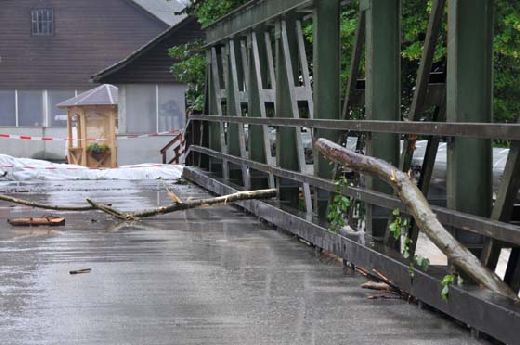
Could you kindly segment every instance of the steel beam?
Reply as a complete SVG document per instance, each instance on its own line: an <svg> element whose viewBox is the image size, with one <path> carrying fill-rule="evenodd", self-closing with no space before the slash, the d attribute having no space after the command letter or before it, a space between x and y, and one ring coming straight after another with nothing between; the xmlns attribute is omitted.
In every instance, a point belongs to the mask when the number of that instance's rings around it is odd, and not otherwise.
<svg viewBox="0 0 520 345"><path fill-rule="evenodd" d="M294 115L291 90L293 89L295 81L288 79L287 63L286 58L291 60L291 66L297 66L297 54L295 23L295 17L292 14L285 19L288 38L288 46L286 50L284 47L282 27L281 21L276 24L275 31L275 74L276 86L275 117L293 117ZM296 171L300 170L298 159L297 138L296 128L278 128L276 134L276 151L277 165L283 168ZM297 207L299 203L299 192L298 185L294 185L294 181L279 179L279 185L280 199L293 207ZM289 73L294 75L294 70Z"/></svg>
<svg viewBox="0 0 520 345"><path fill-rule="evenodd" d="M259 0L257 1L251 1L228 14L215 23L206 27L206 44L210 46L224 39L233 37L247 30L274 19L286 13L309 5L314 1L310 0Z"/></svg>
<svg viewBox="0 0 520 345"><path fill-rule="evenodd" d="M362 267L370 271L374 269L384 274L402 290L414 296L419 300L459 320L468 325L486 333L505 343L512 344L518 344L518 330L511 326L520 323L520 307L506 298L475 286L465 284L461 286L454 285L450 286L450 297L448 301L444 301L441 297L441 287L440 280L446 271L444 267L430 267L427 272L414 268L414 278L410 279L409 264L399 253L364 243L358 239L349 238L333 233L314 223L278 208L274 205L258 200L248 200L237 204L243 208L280 229L295 235L317 247L330 252L357 266ZM183 172L183 177L211 191L220 195L236 192L233 188L213 178L197 168L187 167Z"/></svg>
<svg viewBox="0 0 520 345"><path fill-rule="evenodd" d="M451 226L469 231L474 233L484 235L505 242L520 244L520 227L515 225L472 215L438 206L431 205L432 210L434 211L441 222L446 226ZM201 146L191 145L187 154L188 155L195 152L221 159L225 159L236 164L245 164L253 169L274 175L281 178L294 180L300 183L306 183L314 187L333 192L336 191L336 186L333 181L316 177L285 169L256 162L227 154L224 154ZM406 208L398 198L384 193L354 187L350 187L341 192L345 195L364 202L389 209L401 208L402 213L406 213Z"/></svg>
<svg viewBox="0 0 520 345"><path fill-rule="evenodd" d="M220 82L217 75L213 73L212 62L214 58L212 50L207 50L207 74L208 94L207 107L210 114L220 114ZM220 151L224 148L221 145L221 129L219 123L207 123L208 135L208 147L216 151ZM218 162L213 158L210 157L209 162L210 171L222 174L222 170L224 165L222 162Z"/></svg>
<svg viewBox="0 0 520 345"><path fill-rule="evenodd" d="M475 122L415 122L393 121L365 120L339 120L299 119L283 117L277 118L239 118L227 116L217 117L213 115L191 115L189 119L196 120L215 122L221 121L239 123L245 123L259 125L267 125L277 127L301 127L331 129L336 129L350 131L426 135L427 136L454 137L468 138L491 139L497 138L516 141L520 140L520 124L479 123Z"/></svg>
<svg viewBox="0 0 520 345"><path fill-rule="evenodd" d="M400 33L401 11L400 0L363 0L360 5L362 10L366 12L366 87L365 96L366 118L370 120L381 120L400 121L400 86ZM367 154L382 159L396 166L398 165L399 155L399 136L395 134L374 133L367 139ZM367 231L371 233L376 237L382 237L386 231L388 211L367 207ZM368 177L366 185L376 190L392 193L391 188L377 180Z"/></svg>
<svg viewBox="0 0 520 345"><path fill-rule="evenodd" d="M314 84L313 101L315 118L330 119L340 119L340 1L341 0L331 0L327 1L316 1L313 16L313 80ZM323 178L332 178L334 173L334 166L322 155L316 152L314 162L314 172L316 176ZM319 129L313 132L316 138L325 138L336 142L339 138L340 132L336 129ZM318 191L317 197L318 215L322 217L326 215L329 193L322 193Z"/></svg>
<svg viewBox="0 0 520 345"><path fill-rule="evenodd" d="M493 82L493 0L454 0L448 2L448 55L447 82L447 120L451 122L492 122L493 106L492 86ZM490 215L492 199L492 149L490 140L455 138L448 146L447 197L448 207L468 213L486 217ZM478 253L483 243L483 237L456 231L456 238Z"/></svg>

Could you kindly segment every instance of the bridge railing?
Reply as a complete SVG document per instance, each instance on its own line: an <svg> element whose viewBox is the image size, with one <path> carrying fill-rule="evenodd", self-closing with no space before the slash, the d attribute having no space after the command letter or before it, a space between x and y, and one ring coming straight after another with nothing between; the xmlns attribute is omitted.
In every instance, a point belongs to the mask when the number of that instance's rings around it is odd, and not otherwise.
<svg viewBox="0 0 520 345"><path fill-rule="evenodd" d="M345 92L341 97L340 78L341 66L339 20L343 6L352 6L349 1L257 0L248 3L207 28L207 80L206 115L192 115L185 139L189 149L188 164L211 173L206 179L217 178L225 184L206 183L218 193L232 188L251 189L275 187L279 190L279 207L257 206L250 208L279 226L295 233L317 246L332 251L353 263L387 270L400 285L423 301L457 318L506 342L514 338L512 330L495 320L520 321L520 309L506 301L500 302L466 287L448 304L439 298L439 272L446 272L448 267L437 268L429 273L418 272L410 285L406 260L393 254L400 247L389 235L388 224L392 208L400 208L406 213L404 206L384 184L369 178L354 178L355 183L341 192L365 205L366 233L382 245L376 249L358 241L353 242L326 230L326 214L331 195L338 190L334 179L341 175L334 166L312 149L312 139L324 137L342 143L350 136L358 138L358 149L409 171L418 136L429 142L419 172L419 188L427 195L439 145L443 141L447 143L447 207L433 206L441 222L455 233L457 239L481 257L484 264L494 270L502 248L512 248L504 280L517 292L520 288L520 227L510 222L520 183L520 124L497 124L492 122L492 5L488 0L450 2L447 7L449 22L446 73L440 77L430 72L446 5L444 0L433 0L412 102L403 119L401 114L400 25L400 0L361 0ZM511 148L500 186L493 199L492 178L492 139L511 140ZM474 318L480 310L485 310L495 321ZM411 234L414 244L418 235L416 229ZM287 213L288 207L296 211ZM462 11L468 15L456 15Z"/></svg>

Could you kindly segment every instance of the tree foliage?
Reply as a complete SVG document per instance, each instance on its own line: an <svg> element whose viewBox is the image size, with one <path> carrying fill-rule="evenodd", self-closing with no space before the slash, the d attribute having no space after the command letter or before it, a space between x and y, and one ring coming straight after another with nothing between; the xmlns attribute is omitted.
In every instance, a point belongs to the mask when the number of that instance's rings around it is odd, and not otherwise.
<svg viewBox="0 0 520 345"><path fill-rule="evenodd" d="M499 0L494 1L495 11L494 60L494 117L496 122L515 122L520 112L520 1ZM403 36L401 53L402 61L403 114L406 115L413 93L418 65L421 57L423 44L431 8L431 0L403 0L402 17ZM179 79L189 85L188 104L193 111L202 111L203 103L205 64L205 55L200 51L201 43L193 43L170 49L170 55L179 61L172 66L172 71ZM344 88L349 76L350 59L358 18L359 1L353 1L342 9L340 31L342 44L341 49L342 62L341 83ZM208 26L237 7L248 1L244 0L193 0L184 12L195 16L203 26ZM441 31L434 59L435 67L441 70L444 68L446 59L446 20L444 20L444 30ZM309 43L312 39L312 22L303 27Z"/></svg>

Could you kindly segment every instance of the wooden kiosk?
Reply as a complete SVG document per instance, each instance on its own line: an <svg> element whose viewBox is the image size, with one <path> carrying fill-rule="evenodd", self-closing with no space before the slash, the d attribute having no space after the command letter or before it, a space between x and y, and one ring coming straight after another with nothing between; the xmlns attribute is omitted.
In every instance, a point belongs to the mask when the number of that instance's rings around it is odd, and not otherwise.
<svg viewBox="0 0 520 345"><path fill-rule="evenodd" d="M67 146L67 157L69 164L79 165L94 168L112 167L117 167L117 148L116 139L117 117L117 88L111 85L105 84L91 90L84 92L73 98L58 104L58 107L67 109L67 131L68 135Z"/></svg>

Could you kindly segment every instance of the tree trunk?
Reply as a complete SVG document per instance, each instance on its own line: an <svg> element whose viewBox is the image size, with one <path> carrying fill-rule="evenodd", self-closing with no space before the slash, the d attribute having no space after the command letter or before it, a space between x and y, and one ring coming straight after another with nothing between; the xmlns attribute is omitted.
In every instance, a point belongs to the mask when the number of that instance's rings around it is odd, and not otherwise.
<svg viewBox="0 0 520 345"><path fill-rule="evenodd" d="M465 273L477 283L497 293L504 295L519 302L518 296L493 272L482 266L478 258L473 255L467 248L462 245L444 228L431 209L427 200L422 193L404 172L382 160L376 158L355 153L326 139L318 139L315 143L315 147L324 155L331 160L360 172L375 176L390 184L406 207L407 213L414 217L417 225L442 252L446 255L453 265Z"/></svg>

